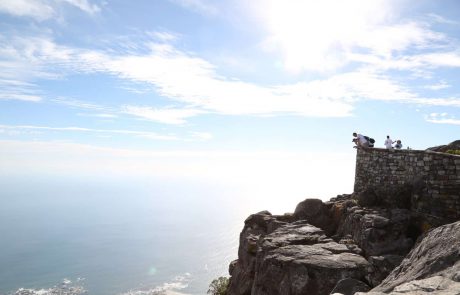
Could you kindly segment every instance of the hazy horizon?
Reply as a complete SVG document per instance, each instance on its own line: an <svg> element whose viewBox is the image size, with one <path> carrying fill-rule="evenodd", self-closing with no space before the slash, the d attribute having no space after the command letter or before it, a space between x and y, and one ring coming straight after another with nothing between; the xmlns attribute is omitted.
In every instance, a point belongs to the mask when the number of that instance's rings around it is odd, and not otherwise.
<svg viewBox="0 0 460 295"><path fill-rule="evenodd" d="M265 209L277 214L293 211L297 203L308 197L325 199L352 192L356 156L351 141L353 131L375 138L377 147L383 147L386 136L402 140L403 148L424 149L456 140L460 123L460 50L460 5L458 1L412 0L326 0L322 1L234 0L134 0L0 0L0 183L4 188L0 196L0 234L7 240L0 248L0 293L22 288L50 288L67 278L85 285L91 294L120 294L140 289L202 294L213 277L226 274L228 261L236 257L237 237L247 215Z"/></svg>

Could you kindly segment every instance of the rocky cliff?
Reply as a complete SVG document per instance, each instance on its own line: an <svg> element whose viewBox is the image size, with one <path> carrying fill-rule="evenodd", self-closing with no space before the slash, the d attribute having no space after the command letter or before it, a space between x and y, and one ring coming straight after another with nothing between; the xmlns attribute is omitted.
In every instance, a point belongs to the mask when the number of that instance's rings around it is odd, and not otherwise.
<svg viewBox="0 0 460 295"><path fill-rule="evenodd" d="M231 276L228 295L292 295L309 294L313 295L340 294L348 295L355 294L460 294L460 222L452 222L452 218L439 215L434 215L418 210L419 206L416 196L420 189L420 182L407 182L378 194L374 188L363 187L351 194L337 196L326 203L316 199L307 199L297 205L294 212L281 215L273 215L266 211L253 214L246 219L241 233L237 259L230 264L229 271ZM460 191L450 195L460 201ZM454 172L456 182L460 173L459 169Z"/></svg>

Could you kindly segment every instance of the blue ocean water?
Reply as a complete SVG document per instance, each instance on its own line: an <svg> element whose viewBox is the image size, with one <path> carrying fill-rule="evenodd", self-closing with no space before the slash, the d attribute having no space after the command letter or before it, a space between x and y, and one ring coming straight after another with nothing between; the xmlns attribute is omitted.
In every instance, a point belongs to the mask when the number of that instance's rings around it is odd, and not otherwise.
<svg viewBox="0 0 460 295"><path fill-rule="evenodd" d="M246 216L254 211L253 207L245 206L244 200L238 199L238 189L219 184L183 180L143 179L136 180L52 177L2 177L0 181L1 188L0 203L0 294L13 293L20 288L49 289L67 279L81 285L90 294L105 295L124 294L138 290L155 294L170 290L186 294L205 294L212 279L222 275L227 275L228 263L236 258L239 234Z"/></svg>

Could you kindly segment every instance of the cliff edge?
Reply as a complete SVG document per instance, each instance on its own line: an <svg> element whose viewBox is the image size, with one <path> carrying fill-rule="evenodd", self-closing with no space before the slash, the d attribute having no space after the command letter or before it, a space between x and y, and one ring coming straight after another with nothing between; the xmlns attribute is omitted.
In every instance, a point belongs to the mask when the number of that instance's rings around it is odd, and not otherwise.
<svg viewBox="0 0 460 295"><path fill-rule="evenodd" d="M313 295L344 294L460 294L460 222L456 222L460 211L460 156L431 151L389 151L377 149L358 149L357 154L357 163L354 193L337 196L326 202L316 199L307 199L297 205L294 212L281 215L273 215L266 210L247 217L240 236L238 258L229 265L230 276L228 295L292 295L309 294Z"/></svg>

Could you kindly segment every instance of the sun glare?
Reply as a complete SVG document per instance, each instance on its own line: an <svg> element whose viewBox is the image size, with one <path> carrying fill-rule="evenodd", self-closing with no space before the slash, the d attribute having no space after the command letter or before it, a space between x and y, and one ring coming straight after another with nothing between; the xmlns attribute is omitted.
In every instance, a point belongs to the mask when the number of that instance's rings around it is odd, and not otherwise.
<svg viewBox="0 0 460 295"><path fill-rule="evenodd" d="M359 0L345 1L326 0L322 1L313 1L303 0L287 1L269 0L264 16L270 36L268 42L269 47L281 50L284 55L286 68L293 71L305 69L322 70L328 70L338 68L343 62L343 57L353 46L357 46L362 39L369 35L370 30L374 29L388 17L388 10L385 5L384 1L363 1Z"/></svg>

